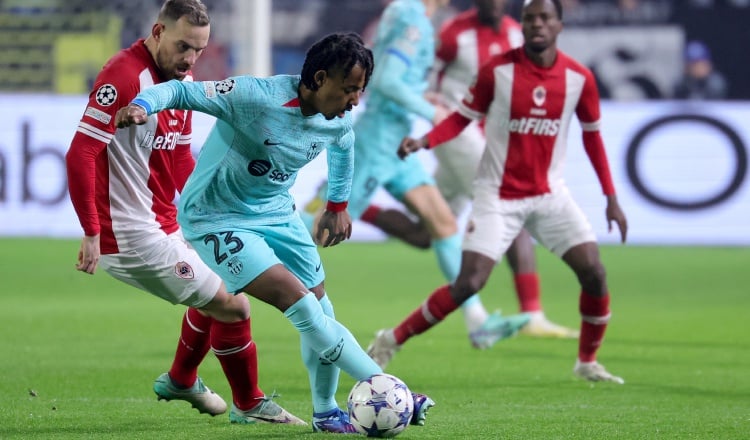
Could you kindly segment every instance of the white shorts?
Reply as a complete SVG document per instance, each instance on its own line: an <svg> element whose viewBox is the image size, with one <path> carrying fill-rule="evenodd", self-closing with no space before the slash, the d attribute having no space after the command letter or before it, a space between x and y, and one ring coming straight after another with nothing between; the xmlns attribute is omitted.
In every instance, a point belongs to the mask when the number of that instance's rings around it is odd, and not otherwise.
<svg viewBox="0 0 750 440"><path fill-rule="evenodd" d="M501 200L496 191L477 191L464 236L463 250L474 251L499 261L522 228L526 228L537 241L559 257L573 247L586 242L596 242L596 237L589 222L570 194L567 188L563 187L550 194L514 200Z"/></svg>
<svg viewBox="0 0 750 440"><path fill-rule="evenodd" d="M203 307L214 298L222 282L220 278L205 265L196 252L185 240L179 230L157 242L128 252L102 255L99 261L99 266L116 279L148 292L173 304L181 304L197 308Z"/></svg>
<svg viewBox="0 0 750 440"><path fill-rule="evenodd" d="M438 189L448 203L454 215L460 216L471 202L473 189L473 182L482 156L485 148L486 141L483 132L479 126L478 121L472 121L457 137L443 144L432 150L438 163L434 176Z"/></svg>

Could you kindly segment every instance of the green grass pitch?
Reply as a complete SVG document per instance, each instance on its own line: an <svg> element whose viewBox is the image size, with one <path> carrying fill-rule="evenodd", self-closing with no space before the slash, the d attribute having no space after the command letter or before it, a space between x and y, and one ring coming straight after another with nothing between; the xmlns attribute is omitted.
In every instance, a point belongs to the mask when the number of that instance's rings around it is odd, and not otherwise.
<svg viewBox="0 0 750 440"><path fill-rule="evenodd" d="M750 439L750 248L721 248L604 246L601 253L608 270L613 316L598 358L610 371L625 378L625 385L583 383L572 375L577 341L511 338L484 352L470 348L460 314L454 314L438 327L408 342L387 370L405 380L412 389L429 394L436 402L424 427L409 427L398 438L410 439ZM152 381L170 367L184 307L171 305L116 281L100 270L92 277L74 271L77 240L2 239L0 311L0 439L241 439L321 438L307 427L229 425L228 417L200 415L183 402L157 402L151 389ZM378 243L349 243L321 251L327 273L327 287L339 318L365 347L379 328L393 326L442 282L433 255L395 242ZM274 309L253 299L253 335L259 347L261 385L267 393L280 392L278 403L305 420L311 417L308 380L299 355L299 339L293 327ZM537 250L546 314L556 322L578 326L578 289L572 273L544 249ZM488 308L514 312L517 308L506 264L499 265L481 296ZM217 360L210 353L199 372L206 382L227 400L231 396ZM338 398L342 406L354 381L342 373Z"/></svg>

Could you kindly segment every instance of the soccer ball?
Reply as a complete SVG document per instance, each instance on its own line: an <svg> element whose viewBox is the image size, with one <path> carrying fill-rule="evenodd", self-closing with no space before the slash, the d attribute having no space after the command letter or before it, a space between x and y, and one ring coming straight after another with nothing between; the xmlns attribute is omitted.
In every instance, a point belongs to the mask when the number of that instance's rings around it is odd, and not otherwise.
<svg viewBox="0 0 750 440"><path fill-rule="evenodd" d="M412 417L414 406L412 394L404 382L392 375L381 373L355 383L348 397L348 410L351 424L361 433L371 437L394 437L406 428Z"/></svg>

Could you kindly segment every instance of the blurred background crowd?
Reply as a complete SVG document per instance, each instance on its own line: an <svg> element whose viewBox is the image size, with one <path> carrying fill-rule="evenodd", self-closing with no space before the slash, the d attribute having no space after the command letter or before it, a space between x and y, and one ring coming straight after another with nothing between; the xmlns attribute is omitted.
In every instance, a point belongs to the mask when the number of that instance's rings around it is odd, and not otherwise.
<svg viewBox="0 0 750 440"><path fill-rule="evenodd" d="M614 100L691 99L750 100L750 63L744 61L743 42L750 41L750 28L745 21L750 15L750 0L563 0L566 31L561 35L560 47L592 69L597 77L603 98ZM149 33L152 20L161 4L161 0L0 0L0 92L38 92L72 94L86 94L103 62L118 49ZM271 49L270 74L299 72L306 48L321 36L334 31L354 30L370 38L378 17L389 0L263 0L270 10L268 27L257 34L253 32L252 8L246 2L260 0L204 0L210 11L213 25L211 42L195 73L196 79L217 79L246 72L238 54L247 50L248 38L263 38ZM472 0L453 0L450 6L435 16L436 26L449 17L472 6ZM517 19L523 0L510 0L508 13Z"/></svg>

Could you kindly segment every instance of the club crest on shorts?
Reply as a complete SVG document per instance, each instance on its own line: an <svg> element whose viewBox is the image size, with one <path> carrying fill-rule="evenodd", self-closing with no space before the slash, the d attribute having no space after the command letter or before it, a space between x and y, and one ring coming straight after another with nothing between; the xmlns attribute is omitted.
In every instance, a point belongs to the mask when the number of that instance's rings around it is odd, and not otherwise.
<svg viewBox="0 0 750 440"><path fill-rule="evenodd" d="M227 267L229 272L233 275L238 275L242 272L243 268L243 264L242 263L238 257L232 257L226 264Z"/></svg>
<svg viewBox="0 0 750 440"><path fill-rule="evenodd" d="M175 265L175 274L179 277L185 279L194 279L194 272L191 266L187 262L181 261Z"/></svg>

